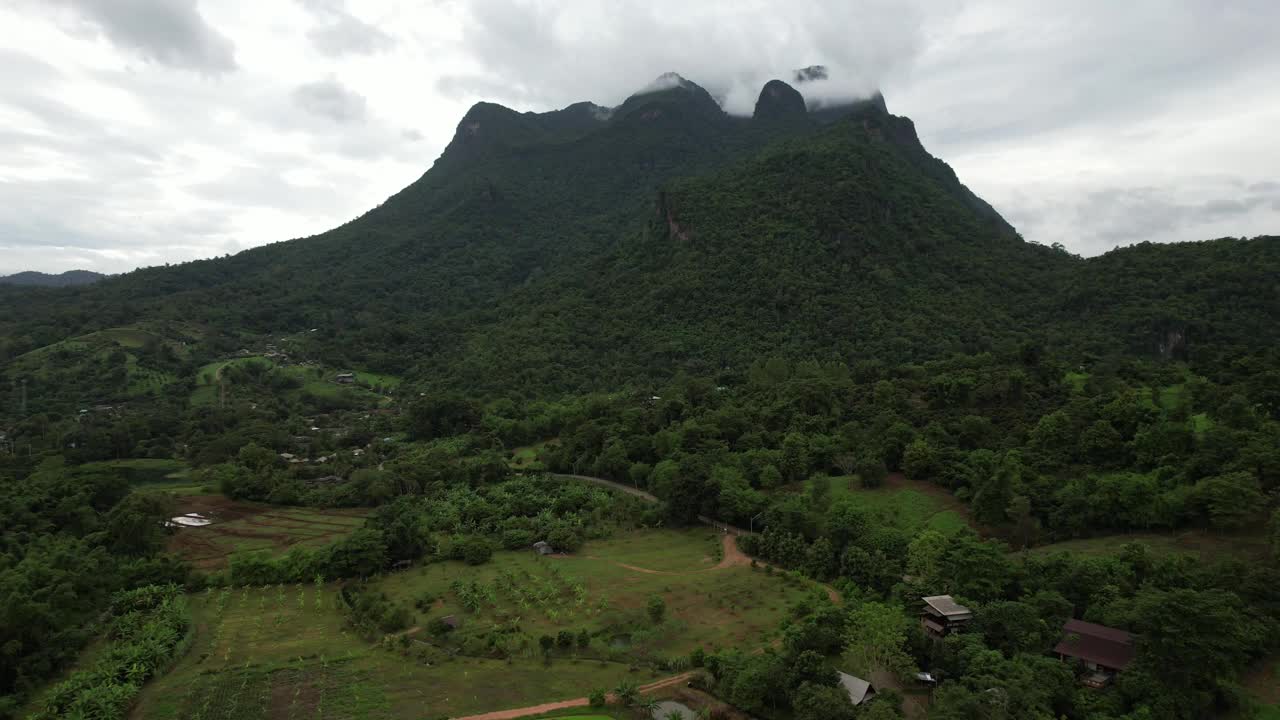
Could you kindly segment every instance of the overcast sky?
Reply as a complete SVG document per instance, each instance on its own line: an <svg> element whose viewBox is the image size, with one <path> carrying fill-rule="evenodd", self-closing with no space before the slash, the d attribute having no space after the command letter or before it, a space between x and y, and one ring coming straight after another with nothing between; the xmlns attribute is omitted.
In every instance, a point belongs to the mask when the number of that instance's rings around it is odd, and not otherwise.
<svg viewBox="0 0 1280 720"><path fill-rule="evenodd" d="M1029 239L1090 256L1127 243L1280 233L1280 7L1274 0L1074 0L1068 3L1019 0L638 1L388 0L0 0L0 271L90 269L108 272L229 253L259 244L318 233L367 210L421 175L438 156L467 107L482 98L523 110L548 110L584 99L611 106L670 69L711 89L730 112L748 112L762 83L796 68L822 62L832 68L831 94L861 94L882 87L891 112L913 118L928 150L954 166L962 181L991 203Z"/></svg>

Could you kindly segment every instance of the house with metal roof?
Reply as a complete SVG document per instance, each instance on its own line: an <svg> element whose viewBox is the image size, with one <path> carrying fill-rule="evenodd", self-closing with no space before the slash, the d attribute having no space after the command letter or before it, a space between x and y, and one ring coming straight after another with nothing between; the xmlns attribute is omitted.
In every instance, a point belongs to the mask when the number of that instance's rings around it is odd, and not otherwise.
<svg viewBox="0 0 1280 720"><path fill-rule="evenodd" d="M970 609L957 603L951 595L940 595L923 597L924 607L921 616L921 623L926 632L935 637L943 637L972 619L973 614Z"/></svg>
<svg viewBox="0 0 1280 720"><path fill-rule="evenodd" d="M1133 636L1126 631L1080 620L1068 619L1063 627L1063 638L1052 651L1061 659L1079 661L1091 672L1082 679L1083 684L1092 687L1102 687L1110 683L1116 674L1126 669L1132 662L1136 654L1136 649Z"/></svg>
<svg viewBox="0 0 1280 720"><path fill-rule="evenodd" d="M855 676L842 672L838 672L839 680L841 686L847 693L853 705L858 706L875 697L876 692L869 682Z"/></svg>

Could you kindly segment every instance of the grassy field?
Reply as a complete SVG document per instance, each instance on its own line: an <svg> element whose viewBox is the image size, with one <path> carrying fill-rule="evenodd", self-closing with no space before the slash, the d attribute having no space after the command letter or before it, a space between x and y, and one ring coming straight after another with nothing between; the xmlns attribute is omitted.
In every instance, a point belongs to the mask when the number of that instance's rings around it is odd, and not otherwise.
<svg viewBox="0 0 1280 720"><path fill-rule="evenodd" d="M541 470L546 468L538 458L540 452L549 445L558 442L554 439L513 449L511 457L508 463L511 468L518 470Z"/></svg>
<svg viewBox="0 0 1280 720"><path fill-rule="evenodd" d="M1175 533L1133 533L1071 540L1039 546L1030 550L1031 554L1045 554L1060 551L1067 551L1083 555L1102 556L1118 554L1125 543L1140 542L1146 545L1151 553L1160 557L1178 554L1185 554L1208 560L1231 558L1258 559L1267 555L1267 540L1262 534L1233 534L1213 533L1201 530L1189 530Z"/></svg>
<svg viewBox="0 0 1280 720"><path fill-rule="evenodd" d="M401 378L397 376L360 371L353 371L357 382L375 388L382 388L388 391L392 391L398 388L402 382Z"/></svg>
<svg viewBox="0 0 1280 720"><path fill-rule="evenodd" d="M311 584L209 590L191 596L196 632L191 648L170 672L145 687L132 714L134 720L348 718L444 718L586 696L592 688L611 688L623 681L644 684L675 673L636 667L634 657L643 652L684 653L696 646L765 645L773 640L781 617L813 590L811 583L741 566L717 567L716 536L704 530L644 532L589 544L572 557L541 558L530 552L499 552L489 564L473 567L457 563L434 564L385 576L373 584L401 604L410 604L428 593L436 597L414 620L455 614L463 624L444 642L419 629L393 641L372 644L348 629L336 586ZM451 586L492 585L504 574L522 578L522 589L554 586L558 590L524 609L503 597L468 611ZM593 632L590 647L558 650L544 661L535 640L543 633L586 628ZM500 633L533 641L524 651L512 642L507 660L480 639L495 634L497 622L519 630ZM610 710L584 708L550 713L546 717L617 719ZM651 595L661 595L667 603L666 619L656 627L643 608ZM582 600L569 588L580 583ZM644 562L662 567L626 566Z"/></svg>
<svg viewBox="0 0 1280 720"><path fill-rule="evenodd" d="M130 459L89 462L77 467L82 472L102 471L121 474L132 483L140 485L169 483L186 481L190 471L188 465L181 460L136 458Z"/></svg>
<svg viewBox="0 0 1280 720"><path fill-rule="evenodd" d="M655 678L655 673L631 672L626 666L614 663L555 661L548 668L540 662L513 662L433 653L427 661L413 648L389 650L362 640L347 630L336 590L331 586L305 585L197 593L192 602L197 633L191 648L170 672L145 688L132 715L136 720L198 719L202 720L324 718L439 718L582 696L587 688L612 686L625 679L643 683Z"/></svg>
<svg viewBox="0 0 1280 720"><path fill-rule="evenodd" d="M371 405L384 402L383 396L360 385L340 385L332 381L335 371L329 369L296 365L277 366L280 372L297 380L300 386L297 390L287 391L291 394L308 393L317 397L332 398L342 395L353 396ZM189 398L192 405L207 405L215 403L218 398L217 377L225 368L234 364L261 363L276 365L272 361L260 356L245 356L206 364L196 371L197 385ZM356 372L360 382L379 384L388 389L398 386L400 379L393 376Z"/></svg>
<svg viewBox="0 0 1280 720"><path fill-rule="evenodd" d="M178 513L197 513L214 521L209 525L177 528L170 542L170 550L177 553L199 568L209 570L224 567L233 551L268 551L274 554L280 554L297 545L312 547L326 545L346 536L362 525L367 511L358 509L322 509L274 506L258 503L232 501L217 495L202 495L178 498Z"/></svg>
<svg viewBox="0 0 1280 720"><path fill-rule="evenodd" d="M1079 393L1083 393L1090 375L1088 372L1076 372L1068 371L1064 377L1064 381L1072 387L1073 392Z"/></svg>
<svg viewBox="0 0 1280 720"><path fill-rule="evenodd" d="M697 647L759 646L770 641L788 610L818 588L808 581L790 580L745 566L718 567L714 546L719 537L705 531L646 531L610 540L589 543L571 557L545 558L528 551L499 552L490 563L475 568L458 563L433 564L387 577L379 586L393 598L418 608L414 622L423 626L432 618L455 615L463 625L450 639L463 647L488 647L495 628L516 628L498 639L510 653L532 658L538 654L537 639L545 634L555 636L561 631L590 633L590 646L571 650L585 656L618 660L659 659L686 654ZM666 603L666 618L658 625L646 616L646 602L657 595Z"/></svg>
<svg viewBox="0 0 1280 720"><path fill-rule="evenodd" d="M948 534L956 532L968 524L967 507L944 489L927 483L908 480L898 475L891 475L881 488L863 489L855 477L835 477L830 479L830 503L849 497L873 513L882 523L889 524L912 533L928 528ZM808 491L812 481L805 481L803 490Z"/></svg>

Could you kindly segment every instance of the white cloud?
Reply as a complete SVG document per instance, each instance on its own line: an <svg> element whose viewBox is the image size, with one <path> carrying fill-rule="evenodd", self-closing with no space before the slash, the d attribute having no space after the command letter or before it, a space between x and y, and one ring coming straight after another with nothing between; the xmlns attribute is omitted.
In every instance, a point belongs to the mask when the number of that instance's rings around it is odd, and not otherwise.
<svg viewBox="0 0 1280 720"><path fill-rule="evenodd" d="M998 207L1029 239L1092 255L1118 244L1278 232L1280 189L1272 185L1280 149L1279 47L1271 37L1280 7L1262 0L1231 3L1085 0L1065 6L1013 0L742 0L737 2L480 0L407 3L397 0L262 2L258 0L18 0L0 6L0 273L80 267L116 272L137 266L200 257L323 231L364 212L418 177L438 155L468 106L479 99L501 102L522 110L549 110L585 99L610 107L668 70L705 86L733 112L749 112L764 81L819 62L831 67L830 95L860 95L883 87L891 111L913 117L928 149L954 166L963 182Z"/></svg>

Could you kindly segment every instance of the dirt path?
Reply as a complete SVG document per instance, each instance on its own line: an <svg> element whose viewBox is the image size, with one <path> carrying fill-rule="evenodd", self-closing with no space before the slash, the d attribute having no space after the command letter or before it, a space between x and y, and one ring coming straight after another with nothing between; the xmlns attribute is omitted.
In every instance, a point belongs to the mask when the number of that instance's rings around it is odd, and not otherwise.
<svg viewBox="0 0 1280 720"><path fill-rule="evenodd" d="M684 575L707 572L731 567L750 566L753 559L741 551L737 544L736 537L747 532L705 516L697 516L700 521L723 532L723 550L721 562L714 567L695 571L677 572L649 569L618 562L614 564L632 571L657 575ZM660 502L656 496L631 486L597 477L572 474L555 473L555 477L579 480L621 491L652 503ZM843 600L841 594L829 585L821 584L831 601L840 605ZM900 474L896 474L898 481L904 483L911 483ZM769 566L769 564L757 561L758 566ZM772 565L777 572L784 569ZM556 556L560 558L568 558L573 556ZM590 559L602 559L589 556ZM960 502L952 497L953 502Z"/></svg>
<svg viewBox="0 0 1280 720"><path fill-rule="evenodd" d="M557 710L589 706L588 698L583 697L573 699L508 710L498 711L462 717L452 720L507 720L541 714ZM642 694L652 692L676 685L686 684L693 675L691 671L640 686L639 690ZM614 696L609 695L610 702L615 700Z"/></svg>
<svg viewBox="0 0 1280 720"><path fill-rule="evenodd" d="M566 478L579 480L606 487L617 490L642 499L651 503L656 503L660 501L656 496L635 487L602 478L574 474L552 473L554 477Z"/></svg>

